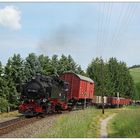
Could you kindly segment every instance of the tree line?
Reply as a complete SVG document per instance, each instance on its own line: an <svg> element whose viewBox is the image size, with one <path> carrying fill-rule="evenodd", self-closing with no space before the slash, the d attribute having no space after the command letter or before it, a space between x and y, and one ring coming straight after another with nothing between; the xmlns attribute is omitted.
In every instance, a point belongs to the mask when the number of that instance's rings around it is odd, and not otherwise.
<svg viewBox="0 0 140 140"><path fill-rule="evenodd" d="M9 107L12 109L15 109L18 105L20 94L22 90L22 85L28 81L34 76L38 73L45 74L43 75L61 74L66 71L72 71L79 74L83 75L87 75L86 74L82 69L80 65L79 66L69 54L68 56L62 55L59 59L57 55L53 55L50 59L48 56L41 55L37 56L36 54L32 53L30 53L25 59L25 60L21 58L20 54L14 54L14 56L8 59L7 64L3 67L1 61L0 64L0 111L6 111L8 106Z"/></svg>
<svg viewBox="0 0 140 140"><path fill-rule="evenodd" d="M130 67L129 68L129 69L136 68L140 68L140 65L134 65Z"/></svg>
<svg viewBox="0 0 140 140"><path fill-rule="evenodd" d="M46 55L41 55L37 56L36 54L32 53L30 53L25 59L21 58L20 54L14 54L14 56L9 58L5 66L2 66L2 64L0 61L0 110L1 112L6 111L9 106L11 109L15 109L18 106L20 94L22 90L22 85L28 81L34 76L38 73L40 73L46 75L58 74L59 75L67 71L71 71L84 76L88 76L95 81L95 95L101 95L102 91L106 96L116 96L117 92L121 93L120 94L120 97L127 97L132 98L136 97L139 98L138 94L136 94L135 89L134 83L132 78L126 65L124 62L118 62L116 58L110 58L108 62L104 62L102 58L97 58L92 60L92 61L87 68L86 72L82 69L80 65L75 62L73 58L69 55L67 56L63 55L62 54L60 58L56 55L51 56L53 57L44 56Z"/></svg>
<svg viewBox="0 0 140 140"><path fill-rule="evenodd" d="M138 95L139 93L137 92L136 94L136 88L134 84L134 82L131 75L130 76L129 70L126 64L126 63L119 61L115 58L110 58L108 61L104 62L102 58L95 58L97 59L93 59L91 63L89 65L87 69L87 74L90 78L94 79L95 85L95 94L97 95L101 95L101 93L104 93L105 96L112 96L117 97L118 92L119 94L119 96L122 97L135 99L137 97L138 99L140 95Z"/></svg>

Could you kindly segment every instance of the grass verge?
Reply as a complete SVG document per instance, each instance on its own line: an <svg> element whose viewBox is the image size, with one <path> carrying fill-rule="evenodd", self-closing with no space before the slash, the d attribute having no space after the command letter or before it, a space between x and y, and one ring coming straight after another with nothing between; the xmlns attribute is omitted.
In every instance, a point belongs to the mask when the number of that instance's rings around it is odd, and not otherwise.
<svg viewBox="0 0 140 140"><path fill-rule="evenodd" d="M19 111L11 111L13 112L5 113L7 112L3 113L0 113L0 119L4 118L15 117L19 116L21 114L17 112Z"/></svg>
<svg viewBox="0 0 140 140"><path fill-rule="evenodd" d="M109 122L108 131L109 129L109 137L112 138L139 138L140 136L140 107L128 107L128 110L125 110L117 111L117 115Z"/></svg>
<svg viewBox="0 0 140 140"><path fill-rule="evenodd" d="M58 120L56 124L51 128L44 133L37 136L37 137L46 138L88 138L99 137L99 126L101 126L97 123L99 123L99 119L102 117L101 112L101 110L98 110L94 108L91 108L87 109L78 111L74 111L70 113L62 115Z"/></svg>

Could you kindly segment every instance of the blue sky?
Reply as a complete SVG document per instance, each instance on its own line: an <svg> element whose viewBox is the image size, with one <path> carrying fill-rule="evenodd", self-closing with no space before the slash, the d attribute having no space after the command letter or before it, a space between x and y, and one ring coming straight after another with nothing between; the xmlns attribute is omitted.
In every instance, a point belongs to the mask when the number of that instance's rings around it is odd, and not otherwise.
<svg viewBox="0 0 140 140"><path fill-rule="evenodd" d="M140 3L73 3L0 3L0 60L4 64L6 63L8 58L12 56L15 53L20 53L24 59L29 53L33 52L37 54L44 54L50 56L54 54L61 56L62 53L66 55L70 54L74 59L77 63L81 65L84 70L94 57L101 56L106 60L111 57L117 57L118 60L126 62L128 66L136 64L140 64ZM10 10L10 12L6 11Z"/></svg>

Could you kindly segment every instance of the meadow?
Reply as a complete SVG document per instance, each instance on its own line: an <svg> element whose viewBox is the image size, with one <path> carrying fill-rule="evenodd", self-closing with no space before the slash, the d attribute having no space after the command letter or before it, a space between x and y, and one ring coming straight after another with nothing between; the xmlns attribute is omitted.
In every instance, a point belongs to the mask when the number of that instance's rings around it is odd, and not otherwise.
<svg viewBox="0 0 140 140"><path fill-rule="evenodd" d="M43 134L38 135L37 137L46 138L86 138L99 137L99 131L100 127L99 122L99 117L100 119L103 115L101 114L101 110L98 110L94 108L91 108L87 109L78 111L74 111L67 114L63 115L55 125L55 126L50 129Z"/></svg>
<svg viewBox="0 0 140 140"><path fill-rule="evenodd" d="M100 137L100 121L108 116L113 113L116 113L116 115L110 122L108 126L109 137L115 138L119 137L126 138L131 138L131 137L135 138L140 137L140 131L139 133L140 127L140 107L137 107L134 106L130 107L126 107L118 109L107 109L106 108L104 116L103 114L102 116L101 109L90 108L83 110L70 112L70 113L62 115L53 127L52 127L48 130L46 130L46 133L40 134L34 137L45 138L96 138Z"/></svg>
<svg viewBox="0 0 140 140"><path fill-rule="evenodd" d="M129 70L131 75L132 75L134 82L136 83L140 82L140 68L133 68Z"/></svg>
<svg viewBox="0 0 140 140"><path fill-rule="evenodd" d="M124 110L118 111L117 115L110 121L108 126L109 136L111 138L140 138L140 106L131 106L127 108L125 109L127 110Z"/></svg>

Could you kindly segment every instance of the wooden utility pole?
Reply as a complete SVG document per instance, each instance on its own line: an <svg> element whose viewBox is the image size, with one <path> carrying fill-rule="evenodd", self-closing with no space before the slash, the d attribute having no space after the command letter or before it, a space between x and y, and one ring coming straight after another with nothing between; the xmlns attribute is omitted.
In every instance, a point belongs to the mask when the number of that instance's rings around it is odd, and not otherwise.
<svg viewBox="0 0 140 140"><path fill-rule="evenodd" d="M103 82L103 60L101 58L101 85L102 99L102 114L104 114L105 113L104 108L104 89L103 85L104 87Z"/></svg>
<svg viewBox="0 0 140 140"><path fill-rule="evenodd" d="M85 92L84 94L84 110L86 107L86 98L87 94Z"/></svg>
<svg viewBox="0 0 140 140"><path fill-rule="evenodd" d="M117 106L119 109L119 103L120 101L119 96L119 92L117 92L117 101L118 101Z"/></svg>

